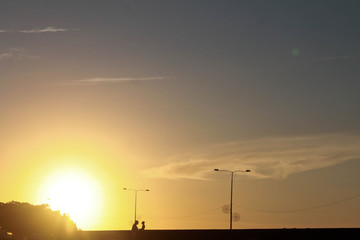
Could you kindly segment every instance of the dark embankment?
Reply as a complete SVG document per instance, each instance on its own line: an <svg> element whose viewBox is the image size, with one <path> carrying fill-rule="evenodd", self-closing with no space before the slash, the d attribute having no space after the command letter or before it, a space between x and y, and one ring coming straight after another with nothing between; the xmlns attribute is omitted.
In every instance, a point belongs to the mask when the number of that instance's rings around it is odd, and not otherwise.
<svg viewBox="0 0 360 240"><path fill-rule="evenodd" d="M81 232L81 238L85 240L130 240L134 239L139 240L219 240L233 239L246 240L298 240L302 239L310 240L314 239L318 240L322 239L327 240L331 239L344 240L356 240L360 239L360 228L342 228L340 229L262 229L234 230L231 231L227 230L154 230L138 231L135 237L131 231L87 231Z"/></svg>

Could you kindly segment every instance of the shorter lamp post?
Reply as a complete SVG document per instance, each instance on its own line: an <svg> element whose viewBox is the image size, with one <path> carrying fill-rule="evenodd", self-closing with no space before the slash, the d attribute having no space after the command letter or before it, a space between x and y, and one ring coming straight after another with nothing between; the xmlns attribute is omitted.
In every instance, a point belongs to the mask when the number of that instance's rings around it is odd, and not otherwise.
<svg viewBox="0 0 360 240"><path fill-rule="evenodd" d="M148 189L141 190L137 189L133 189L123 188L123 190L134 191L135 193L135 213L134 222L136 221L136 217L137 203L137 192L140 191L151 191Z"/></svg>
<svg viewBox="0 0 360 240"><path fill-rule="evenodd" d="M214 171L218 171L227 172L231 173L231 186L230 203L230 230L232 230L232 207L233 191L233 177L234 173L241 172L251 172L251 170L237 170L233 171L227 170L218 169L214 169Z"/></svg>

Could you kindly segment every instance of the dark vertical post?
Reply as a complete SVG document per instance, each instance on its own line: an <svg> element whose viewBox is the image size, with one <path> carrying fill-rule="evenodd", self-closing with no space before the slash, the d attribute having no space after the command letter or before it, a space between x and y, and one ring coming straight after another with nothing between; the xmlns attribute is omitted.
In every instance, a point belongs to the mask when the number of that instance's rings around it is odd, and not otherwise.
<svg viewBox="0 0 360 240"><path fill-rule="evenodd" d="M230 208L230 230L232 230L232 207L233 191L233 176L234 172L231 172L231 193Z"/></svg>
<svg viewBox="0 0 360 240"><path fill-rule="evenodd" d="M232 171L228 170L216 169L213 170L215 171L219 171L230 172L231 174L231 189L230 206L230 230L232 230L232 208L233 192L233 174L237 172L251 172L251 170L244 170L246 171L238 170Z"/></svg>
<svg viewBox="0 0 360 240"><path fill-rule="evenodd" d="M136 214L137 200L137 191L135 191L135 218L134 223L136 220Z"/></svg>

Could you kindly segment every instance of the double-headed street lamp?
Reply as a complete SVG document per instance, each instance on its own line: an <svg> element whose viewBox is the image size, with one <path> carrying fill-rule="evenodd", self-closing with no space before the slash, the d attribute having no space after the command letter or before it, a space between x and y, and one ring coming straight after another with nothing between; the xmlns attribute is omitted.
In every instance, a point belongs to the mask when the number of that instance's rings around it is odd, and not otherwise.
<svg viewBox="0 0 360 240"><path fill-rule="evenodd" d="M140 191L151 191L148 189L141 190L137 189L133 189L123 188L123 190L125 190L134 191L135 193L135 215L134 222L136 221L136 217L137 203L137 192Z"/></svg>
<svg viewBox="0 0 360 240"><path fill-rule="evenodd" d="M251 170L237 170L233 171L227 170L218 169L214 169L214 171L218 171L227 172L231 173L231 186L230 203L230 230L232 230L232 206L233 190L233 177L234 173L241 172L251 172Z"/></svg>

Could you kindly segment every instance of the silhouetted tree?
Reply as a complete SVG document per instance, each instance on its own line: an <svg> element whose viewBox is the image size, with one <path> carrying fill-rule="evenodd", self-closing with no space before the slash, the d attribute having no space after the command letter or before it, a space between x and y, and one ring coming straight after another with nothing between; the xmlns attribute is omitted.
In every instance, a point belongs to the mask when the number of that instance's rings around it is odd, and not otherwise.
<svg viewBox="0 0 360 240"><path fill-rule="evenodd" d="M76 224L72 221L68 215L62 214L58 211L52 211L47 204L39 205L32 205L28 203L24 203L14 201L5 203L0 202L0 227L18 236L33 239L46 239L53 238L60 239L70 235L78 231Z"/></svg>

